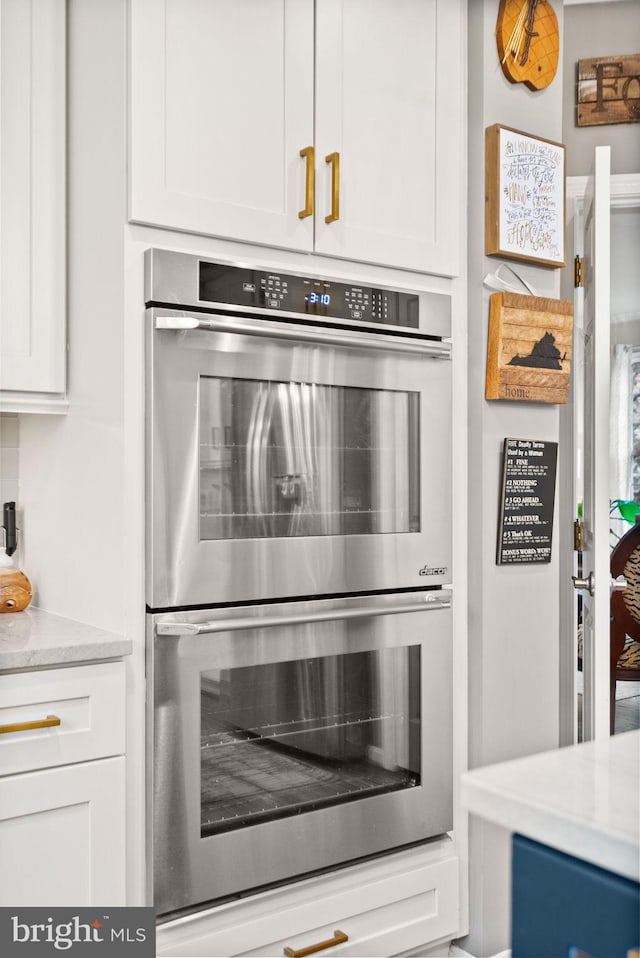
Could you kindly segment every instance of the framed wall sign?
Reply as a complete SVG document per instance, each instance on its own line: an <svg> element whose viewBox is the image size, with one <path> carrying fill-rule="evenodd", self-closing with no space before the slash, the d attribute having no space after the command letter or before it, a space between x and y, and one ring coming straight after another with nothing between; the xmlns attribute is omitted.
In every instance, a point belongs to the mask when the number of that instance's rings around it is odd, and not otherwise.
<svg viewBox="0 0 640 958"><path fill-rule="evenodd" d="M549 563L551 558L557 455L558 443L552 442L508 438L504 440L496 560L497 564Z"/></svg>
<svg viewBox="0 0 640 958"><path fill-rule="evenodd" d="M632 55L593 58L577 61L577 126L592 126L597 125L640 122L640 53Z"/></svg>
<svg viewBox="0 0 640 958"><path fill-rule="evenodd" d="M569 392L573 329L573 302L504 292L491 294L490 305L485 394L486 399L494 399L562 404L569 402Z"/></svg>
<svg viewBox="0 0 640 958"><path fill-rule="evenodd" d="M485 186L485 251L487 255L495 255L555 267L563 267L565 263L564 239L565 235L565 148L563 144L533 136L523 132L496 124L486 129Z"/></svg>

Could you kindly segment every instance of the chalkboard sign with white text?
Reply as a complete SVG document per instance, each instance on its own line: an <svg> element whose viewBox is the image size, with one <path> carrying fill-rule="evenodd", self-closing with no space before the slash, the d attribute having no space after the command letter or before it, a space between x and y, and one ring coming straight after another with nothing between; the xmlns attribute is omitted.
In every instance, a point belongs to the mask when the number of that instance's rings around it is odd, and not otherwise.
<svg viewBox="0 0 640 958"><path fill-rule="evenodd" d="M557 443L550 442L508 438L504 440L496 563L501 564L550 563L551 555L557 456Z"/></svg>

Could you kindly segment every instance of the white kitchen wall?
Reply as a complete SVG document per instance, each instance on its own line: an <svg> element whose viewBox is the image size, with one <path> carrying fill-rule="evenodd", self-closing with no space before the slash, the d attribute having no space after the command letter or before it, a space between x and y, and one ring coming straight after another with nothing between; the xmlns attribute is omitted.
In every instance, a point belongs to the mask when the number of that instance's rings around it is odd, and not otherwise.
<svg viewBox="0 0 640 958"><path fill-rule="evenodd" d="M497 3L493 0L468 0L469 95L468 108L469 203L468 208L468 270L469 602L468 606L469 764L473 768L557 747L559 739L558 659L559 655L559 525L562 518L556 509L552 559L548 564L497 566L495 560L502 444L505 437L559 441L559 407L551 404L484 400L484 391L490 290L483 289L483 277L497 268L501 258L484 256L484 150L485 128L496 123L559 142L562 134L562 61L553 81L546 89L534 92L519 84L511 84L501 72L495 38ZM462 947L475 956L493 955L509 947L510 837L507 831L472 818L469 835L470 883L470 935ZM544 297L558 297L561 270L519 262L510 264ZM553 2L563 37L562 3Z"/></svg>
<svg viewBox="0 0 640 958"><path fill-rule="evenodd" d="M130 546L122 521L125 478L123 471L123 372L125 337L122 277L124 223L126 216L126 0L72 0L68 5L68 279L67 292L69 337L68 378L69 412L64 416L24 416L21 422L21 499L27 523L24 538L23 561L38 589L38 604L45 610L121 634L124 630L123 593L124 554Z"/></svg>
<svg viewBox="0 0 640 958"><path fill-rule="evenodd" d="M0 503L7 501L19 501L19 422L17 414L0 414Z"/></svg>
<svg viewBox="0 0 640 958"><path fill-rule="evenodd" d="M637 173L640 169L640 137L637 124L633 123L580 127L576 126L576 65L579 60L592 57L636 54L640 48L640 0L628 2L597 2L572 6L565 13L565 30L562 38L564 57L563 82L563 123L562 138L567 148L567 176L588 175L591 169L595 146L606 144L611 146L611 174Z"/></svg>

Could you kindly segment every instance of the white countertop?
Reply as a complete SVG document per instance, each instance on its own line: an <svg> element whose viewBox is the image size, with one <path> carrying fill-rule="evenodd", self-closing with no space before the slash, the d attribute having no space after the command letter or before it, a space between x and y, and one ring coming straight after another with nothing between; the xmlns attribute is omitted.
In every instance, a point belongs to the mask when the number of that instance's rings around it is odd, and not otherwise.
<svg viewBox="0 0 640 958"><path fill-rule="evenodd" d="M19 670L47 666L55 666L116 658L130 654L132 650L132 641L122 636L30 607L24 611L0 614L0 671Z"/></svg>
<svg viewBox="0 0 640 958"><path fill-rule="evenodd" d="M461 780L461 800L471 812L496 824L636 881L640 881L640 731L631 731L597 742L589 742L465 772Z"/></svg>

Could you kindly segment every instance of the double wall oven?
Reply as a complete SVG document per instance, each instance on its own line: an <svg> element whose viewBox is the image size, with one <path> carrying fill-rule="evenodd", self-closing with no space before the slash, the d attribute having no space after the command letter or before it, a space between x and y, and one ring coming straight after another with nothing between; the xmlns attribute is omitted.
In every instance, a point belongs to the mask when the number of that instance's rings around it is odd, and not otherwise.
<svg viewBox="0 0 640 958"><path fill-rule="evenodd" d="M449 299L439 294L359 285L154 249L146 257L147 389L147 589L150 696L150 821L152 829L154 904L164 916L427 839L452 827L450 592L444 587L451 579L451 384Z"/></svg>

